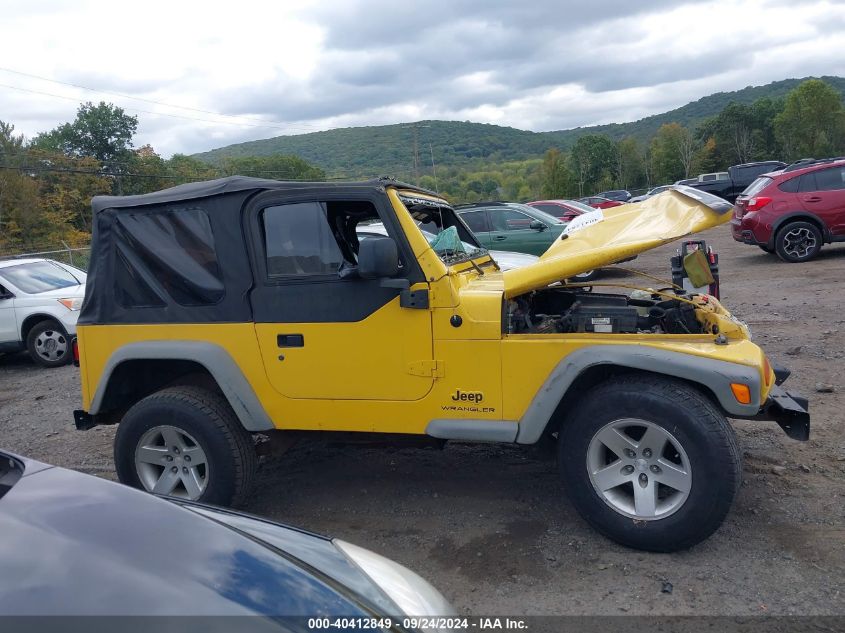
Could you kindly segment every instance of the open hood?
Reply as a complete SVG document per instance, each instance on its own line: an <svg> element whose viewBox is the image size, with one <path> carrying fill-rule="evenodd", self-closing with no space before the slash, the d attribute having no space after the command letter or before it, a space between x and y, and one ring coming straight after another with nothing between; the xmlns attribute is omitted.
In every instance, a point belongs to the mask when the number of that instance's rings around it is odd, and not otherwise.
<svg viewBox="0 0 845 633"><path fill-rule="evenodd" d="M690 187L679 186L636 204L630 204L583 214L572 221L564 232L534 264L504 272L505 297L511 298L587 271L606 266L683 237L729 222L732 205L723 199Z"/></svg>

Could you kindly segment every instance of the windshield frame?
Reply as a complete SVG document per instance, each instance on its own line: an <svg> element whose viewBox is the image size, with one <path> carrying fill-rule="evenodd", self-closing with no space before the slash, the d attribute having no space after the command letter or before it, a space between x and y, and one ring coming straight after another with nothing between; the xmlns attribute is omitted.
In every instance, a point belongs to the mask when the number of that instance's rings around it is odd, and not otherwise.
<svg viewBox="0 0 845 633"><path fill-rule="evenodd" d="M444 253L433 249L442 263L448 267L486 257L493 261L488 249L484 248L473 233L453 207L444 201L432 199L426 197L410 195L403 192L397 192L399 200L413 219L416 227L428 244L432 245L427 235L440 235L444 230L454 227L458 233L458 237L463 249L452 254ZM426 210L431 210L431 216L429 220L424 222L417 216ZM433 222L440 230L437 234L433 233L427 228ZM471 246L475 249L471 251L463 250L467 245ZM435 221L440 219L440 225Z"/></svg>

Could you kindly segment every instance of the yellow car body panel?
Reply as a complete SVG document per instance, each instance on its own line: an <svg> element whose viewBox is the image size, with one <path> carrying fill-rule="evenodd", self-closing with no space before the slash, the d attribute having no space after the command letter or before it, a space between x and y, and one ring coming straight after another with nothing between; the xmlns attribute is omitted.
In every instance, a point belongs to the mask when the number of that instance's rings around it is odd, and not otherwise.
<svg viewBox="0 0 845 633"><path fill-rule="evenodd" d="M489 256L451 266L444 264L417 227L414 219L399 197L403 190L390 187L385 192L410 246L425 275L425 282L413 287L429 291L429 309L402 309L398 297L361 321L342 323L249 323L102 325L81 324L78 329L81 353L83 408L88 411L98 391L105 388L104 375L113 353L125 345L142 342L197 341L221 346L237 365L276 429L318 430L424 434L432 419L520 422L554 368L576 351L604 345L657 349L693 357L719 360L752 368L761 375L760 403L764 401L773 377L761 349L749 341L748 331L714 300L697 311L706 329L727 333L727 343L717 344L714 334L505 334L502 326L506 299L550 284L575 273L605 265L728 220L707 207L677 192L667 192L642 203L603 211L601 222L559 241L535 264L501 274ZM285 332L302 334L306 343L305 347L278 348L276 337ZM417 192L404 193L436 202L440 199Z"/></svg>

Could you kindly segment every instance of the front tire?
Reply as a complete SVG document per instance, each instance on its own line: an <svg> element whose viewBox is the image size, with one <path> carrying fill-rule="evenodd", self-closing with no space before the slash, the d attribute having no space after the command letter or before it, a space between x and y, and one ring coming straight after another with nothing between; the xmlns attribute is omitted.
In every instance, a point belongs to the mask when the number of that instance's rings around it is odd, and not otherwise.
<svg viewBox="0 0 845 633"><path fill-rule="evenodd" d="M565 489L582 517L604 535L626 546L649 551L669 552L691 547L710 536L720 525L730 509L741 482L741 458L735 434L724 416L707 397L685 383L669 378L650 376L625 376L609 380L594 387L579 401L573 414L564 423L559 436L559 466Z"/></svg>
<svg viewBox="0 0 845 633"><path fill-rule="evenodd" d="M798 263L808 261L816 257L821 249L823 238L822 233L816 225L809 222L792 222L779 230L775 242L775 246L778 256L784 261L791 263Z"/></svg>
<svg viewBox="0 0 845 633"><path fill-rule="evenodd" d="M39 365L50 368L62 366L69 362L72 357L70 339L62 327L55 321L47 319L38 323L28 332L26 343L29 355Z"/></svg>
<svg viewBox="0 0 845 633"><path fill-rule="evenodd" d="M119 424L114 444L114 459L119 480L125 484L151 492L224 506L240 505L248 495L257 467L257 458L252 437L242 426L226 400L220 394L194 386L178 386L164 389L147 396L129 409Z"/></svg>

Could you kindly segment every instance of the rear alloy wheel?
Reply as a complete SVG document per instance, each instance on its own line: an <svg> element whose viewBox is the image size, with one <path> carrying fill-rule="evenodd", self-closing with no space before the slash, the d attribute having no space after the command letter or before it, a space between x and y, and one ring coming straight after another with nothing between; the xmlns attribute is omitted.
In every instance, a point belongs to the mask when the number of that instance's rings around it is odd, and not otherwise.
<svg viewBox="0 0 845 633"><path fill-rule="evenodd" d="M45 367L57 367L67 364L71 358L69 337L57 322L50 320L46 320L38 323L31 329L27 337L27 348L30 356L37 363Z"/></svg>
<svg viewBox="0 0 845 633"><path fill-rule="evenodd" d="M707 397L688 384L668 377L648 375L629 375L611 379L596 386L586 393L563 423L559 435L559 466L564 485L573 503L583 517L600 532L623 545L643 550L667 552L688 548L705 539L717 529L729 511L741 481L741 458L734 432L721 412Z"/></svg>
<svg viewBox="0 0 845 633"><path fill-rule="evenodd" d="M817 256L822 246L823 235L817 226L808 222L795 222L786 225L778 232L775 245L778 256L783 260L790 263L796 263L810 260Z"/></svg>
<svg viewBox="0 0 845 633"><path fill-rule="evenodd" d="M135 468L143 487L147 490L155 493L194 500L199 499L207 486L210 476L206 454L195 438L182 429L169 425L155 426L145 433L138 442L135 453Z"/></svg>
<svg viewBox="0 0 845 633"><path fill-rule="evenodd" d="M257 457L252 437L243 427L222 394L193 386L177 386L167 388L149 395L132 406L120 421L114 443L114 456L118 478L122 483L154 493L219 505L238 505L244 501L250 490L257 466Z"/></svg>

